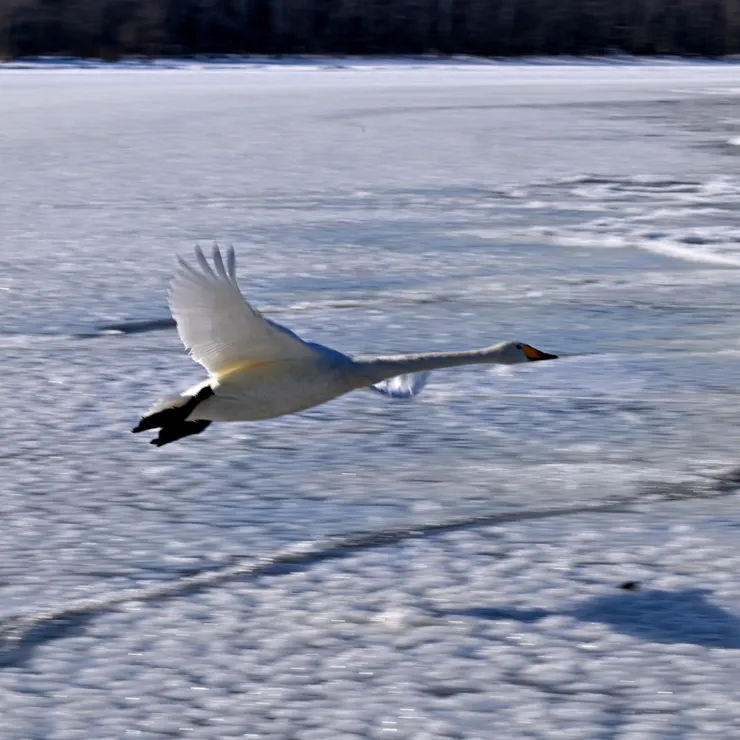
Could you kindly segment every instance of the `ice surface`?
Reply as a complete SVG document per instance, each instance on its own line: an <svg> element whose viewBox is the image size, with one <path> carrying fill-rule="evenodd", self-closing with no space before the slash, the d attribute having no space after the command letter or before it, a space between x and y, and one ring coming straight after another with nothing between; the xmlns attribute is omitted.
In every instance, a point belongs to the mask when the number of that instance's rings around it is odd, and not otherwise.
<svg viewBox="0 0 740 740"><path fill-rule="evenodd" d="M184 65L175 69L5 69L0 72L0 345L4 361L0 543L0 738L246 737L285 738L728 738L740 727L737 656L740 645L736 495L740 441L736 409L740 379L737 213L737 75L733 65L386 65L374 69ZM176 254L215 240L236 245L243 288L256 305L302 335L351 353L473 348L512 337L564 356L557 362L514 368L467 368L434 373L420 398L400 403L364 391L295 417L253 425L215 425L199 437L156 451L129 430L152 400L200 379L169 325L165 292Z"/></svg>

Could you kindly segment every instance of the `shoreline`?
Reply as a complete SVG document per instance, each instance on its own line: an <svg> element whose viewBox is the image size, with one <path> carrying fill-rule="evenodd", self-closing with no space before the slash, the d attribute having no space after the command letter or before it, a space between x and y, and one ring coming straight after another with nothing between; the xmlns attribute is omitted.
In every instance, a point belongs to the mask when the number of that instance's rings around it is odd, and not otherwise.
<svg viewBox="0 0 740 740"><path fill-rule="evenodd" d="M32 57L0 62L0 70L126 70L261 69L276 69L291 68L307 70L350 69L362 70L407 69L438 67L445 69L481 69L519 67L611 67L729 66L740 63L740 54L717 58L703 57L614 55L610 56L560 56L482 57L459 55L358 56L305 55L227 55L217 56L206 55L193 57L124 58L116 61L106 61L99 59L62 56Z"/></svg>

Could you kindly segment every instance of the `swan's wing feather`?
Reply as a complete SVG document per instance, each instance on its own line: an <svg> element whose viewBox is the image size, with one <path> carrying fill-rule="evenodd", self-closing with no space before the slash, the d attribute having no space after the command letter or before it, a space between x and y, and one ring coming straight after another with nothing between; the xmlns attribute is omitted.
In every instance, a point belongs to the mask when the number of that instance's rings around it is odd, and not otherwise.
<svg viewBox="0 0 740 740"><path fill-rule="evenodd" d="M429 370L416 373L404 374L383 381L370 387L373 390L391 398L398 399L405 399L413 397L419 394L427 384L430 374Z"/></svg>
<svg viewBox="0 0 740 740"><path fill-rule="evenodd" d="M218 247L214 247L212 268L200 248L196 248L197 269L180 258L169 292L169 303L181 340L195 361L204 366L211 376L218 377L253 364L311 356L314 352L297 335L281 326L266 319L246 302L241 293L236 279L235 258L233 247L227 251L225 264Z"/></svg>

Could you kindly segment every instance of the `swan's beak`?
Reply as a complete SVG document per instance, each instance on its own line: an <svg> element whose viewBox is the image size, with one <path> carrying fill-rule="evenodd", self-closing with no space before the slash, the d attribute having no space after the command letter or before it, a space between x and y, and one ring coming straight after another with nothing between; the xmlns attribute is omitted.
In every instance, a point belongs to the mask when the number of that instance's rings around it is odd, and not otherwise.
<svg viewBox="0 0 740 740"><path fill-rule="evenodd" d="M549 354L541 351L529 345L523 344L522 349L529 361L536 361L556 359L559 357L554 354Z"/></svg>

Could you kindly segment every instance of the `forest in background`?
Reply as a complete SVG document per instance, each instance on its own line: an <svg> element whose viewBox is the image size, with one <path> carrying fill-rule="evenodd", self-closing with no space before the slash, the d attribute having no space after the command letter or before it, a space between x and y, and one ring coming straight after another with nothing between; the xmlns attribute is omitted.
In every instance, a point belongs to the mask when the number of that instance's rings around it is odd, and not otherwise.
<svg viewBox="0 0 740 740"><path fill-rule="evenodd" d="M438 53L488 56L629 54L640 55L669 54L713 57L740 53L740 0L0 0L0 60L47 54L112 60L138 56L151 57L220 54L339 54L366 55Z"/></svg>

